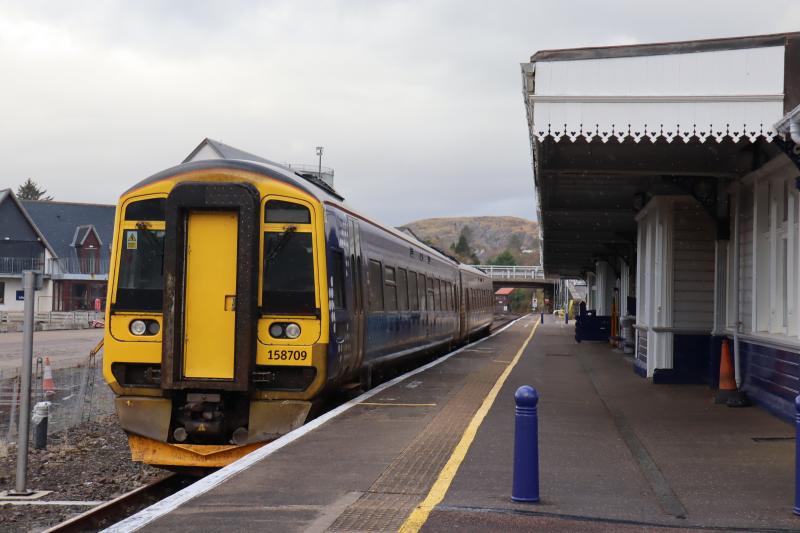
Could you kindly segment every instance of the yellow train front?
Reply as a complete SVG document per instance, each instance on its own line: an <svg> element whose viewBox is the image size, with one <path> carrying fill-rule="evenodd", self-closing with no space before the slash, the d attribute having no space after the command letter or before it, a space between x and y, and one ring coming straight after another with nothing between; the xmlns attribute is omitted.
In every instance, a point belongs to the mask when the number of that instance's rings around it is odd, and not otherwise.
<svg viewBox="0 0 800 533"><path fill-rule="evenodd" d="M215 160L183 164L150 177L122 194L118 205L110 272L103 371L116 396L116 409L121 426L129 436L133 460L169 467L219 467L305 423L322 392L360 381L369 386L374 371L402 363L409 358L440 351L486 331L491 323L491 282L487 277L392 229L363 218L345 207L337 194L323 183L280 166L248 161Z"/></svg>

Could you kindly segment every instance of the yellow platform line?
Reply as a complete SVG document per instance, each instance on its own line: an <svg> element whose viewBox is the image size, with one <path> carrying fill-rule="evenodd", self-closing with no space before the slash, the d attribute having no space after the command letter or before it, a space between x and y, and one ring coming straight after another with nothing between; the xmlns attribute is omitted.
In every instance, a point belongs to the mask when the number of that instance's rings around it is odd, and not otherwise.
<svg viewBox="0 0 800 533"><path fill-rule="evenodd" d="M438 404L432 403L392 403L388 402L384 403L380 402L361 402L357 405L370 406L391 406L414 407L418 407L435 406Z"/></svg>
<svg viewBox="0 0 800 533"><path fill-rule="evenodd" d="M499 392L538 328L539 322L537 321L527 338L511 362L499 377L468 425L465 431L426 497L412 512L400 528L398 533L417 533L428 519L430 513L444 498L486 415L493 404Z"/></svg>

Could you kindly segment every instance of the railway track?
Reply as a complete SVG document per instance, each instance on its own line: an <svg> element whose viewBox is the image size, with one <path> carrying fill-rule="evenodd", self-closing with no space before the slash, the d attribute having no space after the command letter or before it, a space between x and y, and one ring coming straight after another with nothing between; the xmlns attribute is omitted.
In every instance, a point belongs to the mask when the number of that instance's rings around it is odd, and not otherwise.
<svg viewBox="0 0 800 533"><path fill-rule="evenodd" d="M131 491L48 529L43 533L69 533L99 531L178 491L200 478L176 474L170 474L161 479Z"/></svg>

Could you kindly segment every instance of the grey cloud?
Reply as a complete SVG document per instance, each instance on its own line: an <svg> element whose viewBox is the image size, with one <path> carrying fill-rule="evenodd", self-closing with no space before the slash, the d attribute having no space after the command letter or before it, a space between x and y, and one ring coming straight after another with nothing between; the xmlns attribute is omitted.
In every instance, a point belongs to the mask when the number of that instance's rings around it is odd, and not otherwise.
<svg viewBox="0 0 800 533"><path fill-rule="evenodd" d="M4 73L0 106L0 186L14 186L31 175L61 199L111 202L131 182L178 162L206 135L280 161L313 162L315 145L326 145L324 164L336 167L338 185L354 206L394 225L429 216L491 214L535 217L530 158L518 65L538 49L688 39L788 31L800 28L800 9L794 0L705 2L578 1L298 2L132 2L13 2L0 5L0 72Z"/></svg>

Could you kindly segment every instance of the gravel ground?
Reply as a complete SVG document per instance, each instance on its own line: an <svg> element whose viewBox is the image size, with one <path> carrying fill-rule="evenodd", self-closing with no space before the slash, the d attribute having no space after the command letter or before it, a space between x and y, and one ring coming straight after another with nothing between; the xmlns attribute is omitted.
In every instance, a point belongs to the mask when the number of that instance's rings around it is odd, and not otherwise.
<svg viewBox="0 0 800 533"><path fill-rule="evenodd" d="M126 435L119 427L115 416L106 416L50 436L47 450L31 450L29 457L27 486L32 489L54 491L40 500L79 501L106 501L167 475L165 471L131 461ZM88 506L21 506L3 505L0 501L0 532L26 532L41 531L70 517L88 510ZM0 449L0 490L13 489L15 484L16 460L16 448Z"/></svg>

